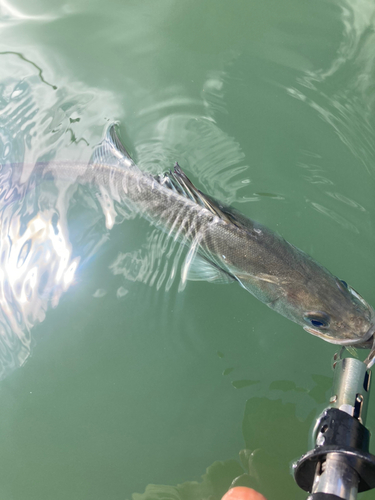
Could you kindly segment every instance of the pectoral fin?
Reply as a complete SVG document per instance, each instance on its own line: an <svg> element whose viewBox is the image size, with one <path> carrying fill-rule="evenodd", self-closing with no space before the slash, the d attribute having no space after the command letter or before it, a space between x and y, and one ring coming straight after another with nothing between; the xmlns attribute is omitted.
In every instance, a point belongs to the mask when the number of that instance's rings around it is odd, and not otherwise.
<svg viewBox="0 0 375 500"><path fill-rule="evenodd" d="M186 272L185 280L196 281L204 281L213 282L217 284L226 284L231 283L236 280L230 275L216 266L200 255L196 254L193 259L184 271Z"/></svg>

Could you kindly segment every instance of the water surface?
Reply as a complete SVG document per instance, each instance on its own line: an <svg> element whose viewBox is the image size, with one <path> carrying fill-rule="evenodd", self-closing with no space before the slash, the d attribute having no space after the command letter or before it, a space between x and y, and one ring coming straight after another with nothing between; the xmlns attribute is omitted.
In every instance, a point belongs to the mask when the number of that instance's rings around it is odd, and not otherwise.
<svg viewBox="0 0 375 500"><path fill-rule="evenodd" d="M81 0L74 2L0 0L0 123L2 280L1 308L3 379L0 384L2 445L0 475L2 499L130 499L134 500L220 498L232 482L255 486L271 500L306 499L289 474L289 463L310 448L309 434L316 417L327 403L332 379L331 360L336 348L312 336L257 301L237 285L217 286L207 283L190 283L179 293L179 279L171 277L175 253L167 261L168 241L144 220L130 217L115 205L116 225L109 225L100 192L49 178L37 179L34 167L39 162L87 162L109 123L118 120L125 144L141 168L156 173L171 168L176 160L201 189L235 206L250 217L274 229L357 289L370 304L375 305L373 252L374 244L374 5L369 0L323 2L277 1L184 1L102 2ZM371 401L367 426L375 429L375 402ZM145 279L145 269L155 270L155 279Z"/></svg>

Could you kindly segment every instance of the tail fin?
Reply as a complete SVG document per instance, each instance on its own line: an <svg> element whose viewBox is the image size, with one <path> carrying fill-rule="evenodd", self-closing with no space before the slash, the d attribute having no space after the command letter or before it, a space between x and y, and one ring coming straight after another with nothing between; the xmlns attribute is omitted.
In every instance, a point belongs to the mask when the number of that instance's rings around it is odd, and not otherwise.
<svg viewBox="0 0 375 500"><path fill-rule="evenodd" d="M108 126L103 141L95 148L90 161L91 164L105 165L130 168L135 167L135 164L123 145L117 133L118 123L113 123Z"/></svg>

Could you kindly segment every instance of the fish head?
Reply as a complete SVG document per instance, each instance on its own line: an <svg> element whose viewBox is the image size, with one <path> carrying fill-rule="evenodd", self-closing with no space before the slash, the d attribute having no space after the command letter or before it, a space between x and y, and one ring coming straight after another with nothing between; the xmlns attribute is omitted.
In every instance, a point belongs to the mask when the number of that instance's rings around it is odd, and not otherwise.
<svg viewBox="0 0 375 500"><path fill-rule="evenodd" d="M350 285L327 272L319 275L319 280L310 280L308 284L299 289L293 291L294 301L288 297L288 313L294 316L292 319L303 326L304 330L333 344L356 346L362 348L371 348L374 340L375 326L375 311ZM290 308L294 302L295 306Z"/></svg>
<svg viewBox="0 0 375 500"><path fill-rule="evenodd" d="M243 287L275 311L302 326L305 331L326 341L334 344L352 346L369 349L374 344L375 349L375 311L355 290L344 281L338 279L327 270L312 259L306 256L302 267L288 269L288 273L284 271L271 274L264 273L250 274L237 274L237 279Z"/></svg>
<svg viewBox="0 0 375 500"><path fill-rule="evenodd" d="M272 255L267 259L267 266L260 262L256 271L245 272L236 270L232 273L244 288L277 312L289 319L302 326L305 331L328 342L344 346L353 346L366 349L375 348L375 311L353 288L344 281L339 279L318 263L314 259L281 238L277 239L273 236L271 240Z"/></svg>

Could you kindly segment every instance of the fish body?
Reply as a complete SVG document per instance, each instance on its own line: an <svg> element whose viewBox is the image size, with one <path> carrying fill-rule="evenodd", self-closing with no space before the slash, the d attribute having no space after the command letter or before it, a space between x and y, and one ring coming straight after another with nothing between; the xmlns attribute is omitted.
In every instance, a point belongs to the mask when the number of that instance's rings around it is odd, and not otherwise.
<svg viewBox="0 0 375 500"><path fill-rule="evenodd" d="M268 228L246 217L236 210L219 202L197 190L177 164L173 172L155 177L142 171L135 165L118 138L114 126L110 126L104 139L95 152L89 167L83 168L78 177L86 182L93 182L110 190L113 199L124 200L156 226L161 228L190 248L182 272L182 279L203 280L215 282L228 282L235 281L261 301L282 315L299 324L308 332L334 344L367 348L374 347L375 312L360 295L305 253ZM372 365L375 350L367 359Z"/></svg>

